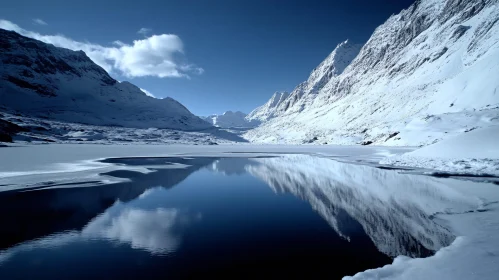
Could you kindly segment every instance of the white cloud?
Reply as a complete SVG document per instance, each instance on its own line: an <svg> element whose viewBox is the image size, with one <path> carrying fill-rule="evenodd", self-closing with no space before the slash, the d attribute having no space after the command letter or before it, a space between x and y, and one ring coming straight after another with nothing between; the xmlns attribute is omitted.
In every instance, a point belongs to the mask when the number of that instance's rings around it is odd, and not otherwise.
<svg viewBox="0 0 499 280"><path fill-rule="evenodd" d="M62 35L43 35L39 33L26 30L11 22L4 20L0 20L0 28L14 31L24 36L33 38L48 43L73 50L83 50L94 62L102 67L107 71L113 73L118 73L128 77L134 77L153 76L161 78L170 77L185 77L189 78L189 74L202 74L205 70L195 65L181 62L177 59L184 53L182 40L176 35L170 34L153 35L140 40L134 40L132 44L127 44L118 40L113 42L113 46L104 46L87 42L82 42L71 39Z"/></svg>
<svg viewBox="0 0 499 280"><path fill-rule="evenodd" d="M153 31L151 30L153 29L147 28L143 28L145 27L141 28L140 27L139 31L136 32L139 34L141 34L145 36Z"/></svg>
<svg viewBox="0 0 499 280"><path fill-rule="evenodd" d="M156 98L152 93L145 89L141 88L139 89L146 94L146 95L151 97Z"/></svg>
<svg viewBox="0 0 499 280"><path fill-rule="evenodd" d="M44 20L37 18L35 19L33 19L33 23L39 25L48 25Z"/></svg>
<svg viewBox="0 0 499 280"><path fill-rule="evenodd" d="M119 47L126 45L126 44L119 40L115 40L114 42L113 40L113 44Z"/></svg>

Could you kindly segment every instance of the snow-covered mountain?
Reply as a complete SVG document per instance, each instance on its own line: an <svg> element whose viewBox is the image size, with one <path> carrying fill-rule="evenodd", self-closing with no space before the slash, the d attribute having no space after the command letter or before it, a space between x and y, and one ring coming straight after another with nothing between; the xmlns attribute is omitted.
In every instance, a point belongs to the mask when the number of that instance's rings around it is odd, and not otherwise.
<svg viewBox="0 0 499 280"><path fill-rule="evenodd" d="M50 119L95 125L105 125L141 128L153 127L192 130L208 128L212 126L194 115L180 103L171 98L157 99L148 96L136 86L128 82L119 82L114 79L103 69L90 60L83 51L73 51L48 44L22 36L14 32L0 29L0 109L4 111Z"/></svg>
<svg viewBox="0 0 499 280"><path fill-rule="evenodd" d="M258 121L263 122L274 117L276 113L276 109L289 97L289 92L275 92L269 101L263 105L255 109L246 116L247 121L251 121L255 120Z"/></svg>
<svg viewBox="0 0 499 280"><path fill-rule="evenodd" d="M499 125L499 24L499 0L466 1L458 0L418 0L408 8L393 16L375 30L371 37L356 56L356 46L350 46L345 56L344 51L349 42L342 43L310 76L307 82L300 84L286 100L273 109L272 119L245 134L246 139L259 142L277 142L300 143L308 142L346 144L365 143L396 145L424 145L480 127ZM339 55L345 58L336 60ZM348 59L355 56L349 64Z"/></svg>
<svg viewBox="0 0 499 280"><path fill-rule="evenodd" d="M288 92L276 92L267 103L255 109L248 115L247 119L256 119L262 121L266 121L282 114L288 110L292 109L294 104L299 100L308 101L312 100L314 95L318 93L330 79L337 76L343 72L345 68L349 65L359 52L361 45L351 43L348 40L338 45L328 57L317 67L312 71L307 81L300 84L289 94ZM295 109L302 109L304 106L296 106Z"/></svg>
<svg viewBox="0 0 499 280"><path fill-rule="evenodd" d="M236 128L234 127L247 128L254 127L260 124L259 120L254 120L246 119L246 114L242 112L238 111L234 112L230 111L226 111L221 115L214 114L207 117L203 117L204 120L215 126L225 128Z"/></svg>

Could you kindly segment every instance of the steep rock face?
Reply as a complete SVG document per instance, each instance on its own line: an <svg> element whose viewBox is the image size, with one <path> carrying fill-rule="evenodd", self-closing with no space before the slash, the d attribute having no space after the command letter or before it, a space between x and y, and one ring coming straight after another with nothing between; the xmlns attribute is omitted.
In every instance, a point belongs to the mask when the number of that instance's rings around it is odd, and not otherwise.
<svg viewBox="0 0 499 280"><path fill-rule="evenodd" d="M291 93L289 98L280 106L276 110L281 115L287 112L300 112L306 108L313 101L317 95L331 79L333 79L342 74L346 68L355 58L358 54L362 46L359 44L354 44L347 40L339 44L327 58L317 67L312 71L307 81L304 82L297 86Z"/></svg>
<svg viewBox="0 0 499 280"><path fill-rule="evenodd" d="M209 123L213 124L215 126L224 128L241 127L248 128L257 126L260 122L256 120L247 120L246 117L247 116L245 113L238 111L234 112L230 111L225 111L222 115L218 115L214 114L204 118L203 119Z"/></svg>
<svg viewBox="0 0 499 280"><path fill-rule="evenodd" d="M211 126L192 114L182 105L171 98L159 99L146 96L138 87L128 82L119 82L115 80L103 69L91 61L83 51L73 51L48 44L22 36L14 32L0 29L0 108L7 111L51 119L97 125L110 125L145 128L150 127L182 129L188 130L206 128Z"/></svg>
<svg viewBox="0 0 499 280"><path fill-rule="evenodd" d="M284 103L289 96L289 92L275 92L268 102L261 106L256 108L246 116L246 119L250 121L255 120L262 122L270 119L274 117L276 113L276 109L282 104Z"/></svg>
<svg viewBox="0 0 499 280"><path fill-rule="evenodd" d="M289 94L286 92L276 92L267 103L257 108L248 115L248 119L257 119L261 121L266 121L289 111L298 112L302 110L316 97L319 92L327 83L331 79L340 75L358 54L362 46L358 44L354 44L347 40L338 45L322 63L312 71L307 81L300 84Z"/></svg>
<svg viewBox="0 0 499 280"><path fill-rule="evenodd" d="M285 103L278 108L274 119L247 133L246 137L253 141L302 143L308 139L318 138L321 142L351 144L368 140L376 144L384 144L391 134L400 132L399 136L389 141L389 145L418 145L431 143L449 135L463 132L467 126L488 126L490 122L480 121L475 112L487 110L487 119L495 120L499 113L491 110L499 105L498 86L499 62L499 1L420 0L398 14L390 17L383 25L379 26L351 63L340 74L327 79L314 96L303 94L292 95ZM449 115L459 119L460 125L452 124L451 130L441 127L442 131L431 135L429 125L444 125L431 117L446 119ZM408 137L423 126L428 127L422 132L428 134L425 140L414 141ZM304 87L300 84L297 89Z"/></svg>

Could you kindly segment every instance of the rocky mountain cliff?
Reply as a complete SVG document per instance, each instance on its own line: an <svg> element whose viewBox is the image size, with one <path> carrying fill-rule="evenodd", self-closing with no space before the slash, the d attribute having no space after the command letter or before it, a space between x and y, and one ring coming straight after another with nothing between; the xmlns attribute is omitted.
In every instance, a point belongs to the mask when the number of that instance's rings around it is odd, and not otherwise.
<svg viewBox="0 0 499 280"><path fill-rule="evenodd" d="M499 0L482 0L476 1L464 0L418 0L408 8L393 16L375 30L371 37L349 64L347 58L341 66L329 71L332 60L348 42L341 44L311 75L307 82L299 85L284 102L274 109L273 118L259 127L246 133L245 138L259 142L306 143L312 140L319 143L355 144L423 145L435 142L446 137L480 127L499 124L499 78ZM351 47L350 55L354 56L356 47ZM323 75L318 75L314 72L318 69ZM319 81L312 85L309 81Z"/></svg>
<svg viewBox="0 0 499 280"><path fill-rule="evenodd" d="M250 120L262 121L260 122L266 121L274 117L277 113L276 109L280 107L287 99L289 96L289 92L275 92L268 102L261 106L255 109L246 116L246 119L252 121Z"/></svg>
<svg viewBox="0 0 499 280"><path fill-rule="evenodd" d="M106 71L89 59L83 51L73 51L48 44L22 36L14 32L0 29L0 109L6 112L58 120L88 124L142 128L154 127L159 128L169 128L187 130L194 130L212 127L208 123L195 116L180 103L171 98L157 99L148 96L137 87L129 82L119 82L112 78Z"/></svg>

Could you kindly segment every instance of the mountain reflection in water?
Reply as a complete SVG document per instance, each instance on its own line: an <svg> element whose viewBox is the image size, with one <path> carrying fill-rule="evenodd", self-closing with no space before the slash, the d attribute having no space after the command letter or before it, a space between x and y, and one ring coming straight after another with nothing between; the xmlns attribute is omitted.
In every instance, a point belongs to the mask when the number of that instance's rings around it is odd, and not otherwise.
<svg viewBox="0 0 499 280"><path fill-rule="evenodd" d="M360 257L365 259L352 270L338 270L338 274L351 273L389 263L389 257L404 255L414 257L429 256L442 247L450 244L455 237L432 217L437 213L459 213L476 209L480 206L480 199L463 195L452 188L456 180L400 173L396 171L338 162L330 159L303 155L286 155L279 157L242 158L122 158L102 160L122 167L137 165L146 166L155 172L145 174L124 170L113 171L103 175L131 179L125 182L82 188L78 187L34 190L25 192L15 191L0 193L0 223L5 226L0 229L0 275L20 255L28 255L34 250L48 249L52 250L85 242L99 241L122 245L158 257L166 256L178 262L197 264L199 260L213 258L211 266L221 265L232 259L233 267L258 266L261 262L293 264L288 255L305 256L309 254L318 256L316 267L326 270L328 261L326 255L336 249L344 248L345 261L353 262ZM295 198L290 199L280 194L289 194L305 202L334 230L329 233ZM255 182L262 182L278 195L273 195ZM167 168L173 164L184 164L184 168ZM210 255L214 250L218 252L220 260Z"/></svg>

